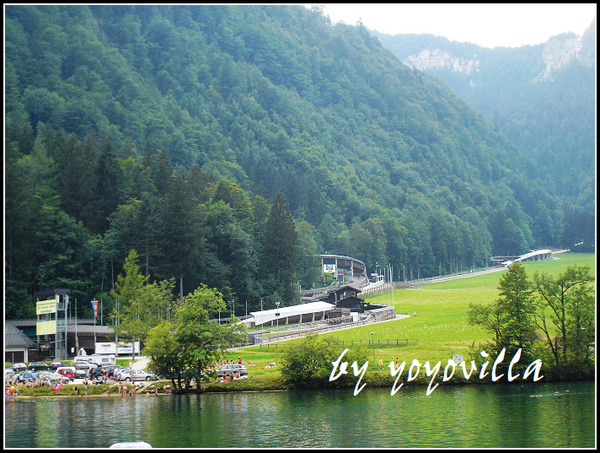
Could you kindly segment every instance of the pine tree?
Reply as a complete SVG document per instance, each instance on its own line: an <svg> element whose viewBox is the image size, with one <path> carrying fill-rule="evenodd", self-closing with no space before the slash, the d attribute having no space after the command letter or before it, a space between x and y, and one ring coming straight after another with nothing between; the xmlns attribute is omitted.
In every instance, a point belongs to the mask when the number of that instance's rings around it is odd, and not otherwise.
<svg viewBox="0 0 600 453"><path fill-rule="evenodd" d="M267 283L265 289L270 292L264 296L269 301L273 302L280 301L283 306L296 304L298 297L298 293L295 289L297 263L298 259L298 239L292 215L289 209L287 201L282 194L278 192L272 205L264 228L262 257L263 275ZM278 296L281 300L276 300Z"/></svg>
<svg viewBox="0 0 600 453"><path fill-rule="evenodd" d="M179 172L172 178L170 188L165 198L162 213L162 231L164 232L163 251L167 265L167 271L179 280L180 301L183 302L184 293L183 284L183 276L191 270L196 258L200 254L204 241L201 223L200 211L196 202L196 198L190 192L188 183L183 172Z"/></svg>

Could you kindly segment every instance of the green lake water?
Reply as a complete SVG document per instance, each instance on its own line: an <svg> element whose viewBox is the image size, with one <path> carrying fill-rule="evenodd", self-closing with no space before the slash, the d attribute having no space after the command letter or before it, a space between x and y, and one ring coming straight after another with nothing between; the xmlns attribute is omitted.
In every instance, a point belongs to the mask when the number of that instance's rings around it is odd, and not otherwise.
<svg viewBox="0 0 600 453"><path fill-rule="evenodd" d="M426 387L401 388L393 397L387 388L366 388L355 397L352 390L242 393L165 396L52 398L5 401L5 448L106 448L117 442L146 441L156 448L495 448L591 448L596 446L596 395L594 382L570 382L566 383L537 383L484 386L440 386L430 395L426 397Z"/></svg>

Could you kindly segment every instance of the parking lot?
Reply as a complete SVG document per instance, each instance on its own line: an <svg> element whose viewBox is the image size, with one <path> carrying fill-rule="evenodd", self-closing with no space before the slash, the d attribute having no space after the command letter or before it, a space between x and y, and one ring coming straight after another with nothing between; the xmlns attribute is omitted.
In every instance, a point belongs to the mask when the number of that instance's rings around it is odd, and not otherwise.
<svg viewBox="0 0 600 453"><path fill-rule="evenodd" d="M56 362L35 362L27 364L23 363L16 363L9 367L5 368L5 378L6 396L10 396L9 391L11 386L15 386L15 390L22 387L58 386L68 384L79 386L92 386L97 384L122 382L127 383L133 383L137 386L142 383L149 383L157 381L159 377L145 370L149 362L148 358L142 357L134 362L130 368L119 366L97 366L93 365L87 366L82 365L70 366L76 361Z"/></svg>
<svg viewBox="0 0 600 453"><path fill-rule="evenodd" d="M33 363L17 363L5 369L5 390L7 398L20 395L23 389L44 388L48 389L35 392L39 394L60 394L61 389L66 385L67 394L82 395L104 393L113 394L118 384L117 392L125 391L125 386L130 390L135 387L134 395L139 390L146 394L150 388L152 393L158 393L158 389L152 384L162 379L146 370L150 361L147 357L136 357L135 361L128 367L115 365L86 367L82 361L72 360L63 362ZM248 378L248 370L244 364L238 363L221 361L208 368L207 372L212 373L217 382L224 383ZM161 386L161 393L170 392L171 386L167 383ZM103 387L95 391L95 386L100 384L109 384L110 391ZM26 393L32 393L29 389ZM126 361L127 366L131 363Z"/></svg>

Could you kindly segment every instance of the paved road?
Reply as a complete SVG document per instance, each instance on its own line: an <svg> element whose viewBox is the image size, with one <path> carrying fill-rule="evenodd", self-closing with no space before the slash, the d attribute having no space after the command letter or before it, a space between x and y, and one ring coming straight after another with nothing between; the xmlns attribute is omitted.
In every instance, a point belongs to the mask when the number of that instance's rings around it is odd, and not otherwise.
<svg viewBox="0 0 600 453"><path fill-rule="evenodd" d="M499 266L497 267L492 267L479 271L472 272L445 276L406 282L405 283L417 285L421 284L438 282L455 279L461 278L465 278L489 273L503 271L507 269L503 266ZM563 250L552 251L553 259L561 259L555 256L561 253L570 252L566 249Z"/></svg>
<svg viewBox="0 0 600 453"><path fill-rule="evenodd" d="M133 369L142 370L147 370L150 360L150 358L145 356L138 356L132 366Z"/></svg>

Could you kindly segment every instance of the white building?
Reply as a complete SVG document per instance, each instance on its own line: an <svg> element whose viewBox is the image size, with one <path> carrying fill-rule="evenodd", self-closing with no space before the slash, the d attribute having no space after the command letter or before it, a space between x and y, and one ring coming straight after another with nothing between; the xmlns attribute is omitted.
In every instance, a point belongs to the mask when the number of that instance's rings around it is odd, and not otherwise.
<svg viewBox="0 0 600 453"><path fill-rule="evenodd" d="M250 327L267 325L269 326L278 324L282 325L299 322L312 322L325 319L327 313L336 307L335 305L325 302L312 302L308 303L274 309L252 312L249 320Z"/></svg>

